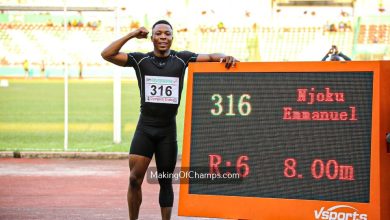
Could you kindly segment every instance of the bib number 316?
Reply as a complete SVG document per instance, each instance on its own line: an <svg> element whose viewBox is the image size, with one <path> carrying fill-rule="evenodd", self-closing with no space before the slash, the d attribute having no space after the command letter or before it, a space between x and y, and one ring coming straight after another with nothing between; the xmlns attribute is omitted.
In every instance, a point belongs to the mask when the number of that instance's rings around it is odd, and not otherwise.
<svg viewBox="0 0 390 220"><path fill-rule="evenodd" d="M157 103L172 104L178 104L179 98L178 93L179 95L179 81L180 81L178 77L174 77L152 76L147 76L146 74L145 79L145 102Z"/></svg>

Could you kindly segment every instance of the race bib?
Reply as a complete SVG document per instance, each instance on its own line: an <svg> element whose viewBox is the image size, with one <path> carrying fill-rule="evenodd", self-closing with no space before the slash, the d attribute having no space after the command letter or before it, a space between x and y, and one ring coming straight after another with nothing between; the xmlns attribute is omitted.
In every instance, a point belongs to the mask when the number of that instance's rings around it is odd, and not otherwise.
<svg viewBox="0 0 390 220"><path fill-rule="evenodd" d="M179 100L179 81L180 81L178 77L173 77L153 76L149 76L145 75L145 102L157 103L172 104L178 104Z"/></svg>

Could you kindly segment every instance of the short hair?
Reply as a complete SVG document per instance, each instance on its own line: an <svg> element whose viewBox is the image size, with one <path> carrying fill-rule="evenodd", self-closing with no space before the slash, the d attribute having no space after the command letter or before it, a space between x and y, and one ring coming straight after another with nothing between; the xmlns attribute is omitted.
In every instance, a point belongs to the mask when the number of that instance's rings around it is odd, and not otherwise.
<svg viewBox="0 0 390 220"><path fill-rule="evenodd" d="M156 22L152 27L152 29L154 29L156 25L160 24L164 24L169 25L171 29L173 29L172 26L168 21L164 20L160 20Z"/></svg>

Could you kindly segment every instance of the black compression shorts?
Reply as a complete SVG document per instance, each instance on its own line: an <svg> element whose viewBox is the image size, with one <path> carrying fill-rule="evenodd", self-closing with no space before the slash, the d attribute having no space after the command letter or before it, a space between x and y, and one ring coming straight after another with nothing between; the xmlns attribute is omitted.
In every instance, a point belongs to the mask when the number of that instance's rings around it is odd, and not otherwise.
<svg viewBox="0 0 390 220"><path fill-rule="evenodd" d="M155 153L157 158L163 158L170 157L176 161L177 153L177 146L176 123L175 118L165 119L160 119L142 115L141 113L137 126L131 145L130 150L130 154L134 154L152 158Z"/></svg>

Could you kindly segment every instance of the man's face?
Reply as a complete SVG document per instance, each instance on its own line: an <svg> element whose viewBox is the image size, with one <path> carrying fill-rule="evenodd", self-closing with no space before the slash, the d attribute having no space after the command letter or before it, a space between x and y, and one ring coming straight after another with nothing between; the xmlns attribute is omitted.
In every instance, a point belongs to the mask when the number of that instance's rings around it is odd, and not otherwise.
<svg viewBox="0 0 390 220"><path fill-rule="evenodd" d="M170 49L172 43L173 37L172 29L169 25L165 24L157 24L152 31L152 35L151 38L155 49L161 52L164 52Z"/></svg>

